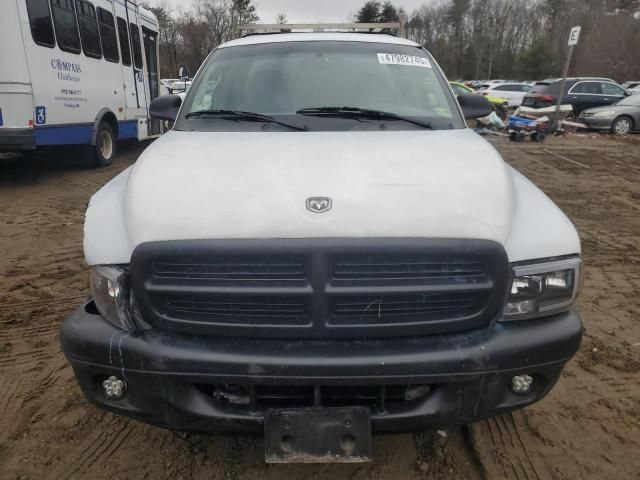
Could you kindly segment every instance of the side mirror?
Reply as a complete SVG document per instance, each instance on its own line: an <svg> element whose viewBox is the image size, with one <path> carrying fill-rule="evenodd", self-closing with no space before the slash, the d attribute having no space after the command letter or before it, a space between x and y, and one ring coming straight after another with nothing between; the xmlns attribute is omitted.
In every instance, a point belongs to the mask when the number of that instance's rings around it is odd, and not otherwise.
<svg viewBox="0 0 640 480"><path fill-rule="evenodd" d="M183 66L182 65L179 69L178 77L182 80L183 80L187 79L189 74L187 68Z"/></svg>
<svg viewBox="0 0 640 480"><path fill-rule="evenodd" d="M492 105L484 96L477 94L460 94L457 98L464 115L464 119L474 119L486 117L492 113Z"/></svg>
<svg viewBox="0 0 640 480"><path fill-rule="evenodd" d="M160 96L156 98L151 102L149 111L152 118L162 120L175 121L182 103L182 98L177 95L166 95L164 96Z"/></svg>

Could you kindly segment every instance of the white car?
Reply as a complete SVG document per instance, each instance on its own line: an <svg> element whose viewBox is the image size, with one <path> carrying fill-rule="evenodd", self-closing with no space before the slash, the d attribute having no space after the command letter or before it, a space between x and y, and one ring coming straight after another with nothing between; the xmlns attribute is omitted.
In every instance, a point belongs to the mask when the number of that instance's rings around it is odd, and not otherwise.
<svg viewBox="0 0 640 480"><path fill-rule="evenodd" d="M636 94L640 93L640 81L630 81L626 82L621 85L625 90L631 94Z"/></svg>
<svg viewBox="0 0 640 480"><path fill-rule="evenodd" d="M508 83L503 83L485 84L480 88L480 92L484 95L493 95L502 97L507 99L510 107L518 107L521 105L525 95L531 91L532 85L528 83L520 83L510 82Z"/></svg>
<svg viewBox="0 0 640 480"><path fill-rule="evenodd" d="M264 433L267 462L365 461L371 458L371 433L441 428L468 423L530 405L547 395L580 345L582 326L573 306L581 281L580 239L572 223L548 197L502 159L495 149L465 124L465 119L487 116L492 106L476 93L455 97L435 59L422 46L388 34L316 33L250 35L218 47L203 64L185 98L164 95L153 101L150 113L157 119L175 121L173 129L146 149L135 164L94 194L86 213L84 254L91 271L92 298L63 322L61 345L88 400L106 410L184 432L236 428Z"/></svg>

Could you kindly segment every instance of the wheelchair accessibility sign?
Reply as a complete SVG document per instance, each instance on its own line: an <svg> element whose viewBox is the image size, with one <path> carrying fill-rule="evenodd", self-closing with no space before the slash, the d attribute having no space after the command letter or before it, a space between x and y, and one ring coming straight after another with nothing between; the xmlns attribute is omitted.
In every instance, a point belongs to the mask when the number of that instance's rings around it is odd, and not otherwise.
<svg viewBox="0 0 640 480"><path fill-rule="evenodd" d="M37 106L35 109L35 123L38 125L44 125L46 122L46 108L43 106Z"/></svg>

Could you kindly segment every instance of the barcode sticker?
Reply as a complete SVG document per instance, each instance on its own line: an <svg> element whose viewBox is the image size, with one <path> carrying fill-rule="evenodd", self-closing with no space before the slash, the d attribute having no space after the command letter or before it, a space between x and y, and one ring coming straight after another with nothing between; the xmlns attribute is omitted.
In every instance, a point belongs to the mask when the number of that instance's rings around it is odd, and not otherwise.
<svg viewBox="0 0 640 480"><path fill-rule="evenodd" d="M432 68L432 66L428 59L423 57L406 55L385 53L378 53L378 59L380 64L395 65L410 66L426 68Z"/></svg>

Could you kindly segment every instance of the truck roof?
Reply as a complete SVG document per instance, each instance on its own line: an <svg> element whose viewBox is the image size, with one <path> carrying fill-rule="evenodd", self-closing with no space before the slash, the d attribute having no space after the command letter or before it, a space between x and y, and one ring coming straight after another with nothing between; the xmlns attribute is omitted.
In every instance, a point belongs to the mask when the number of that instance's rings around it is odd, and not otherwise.
<svg viewBox="0 0 640 480"><path fill-rule="evenodd" d="M277 33L271 34L249 35L239 39L233 40L221 45L219 48L224 48L247 45L310 41L329 41L352 42L382 43L400 45L414 46L418 47L420 45L407 39L397 37L393 35L380 33L320 32L314 33Z"/></svg>

